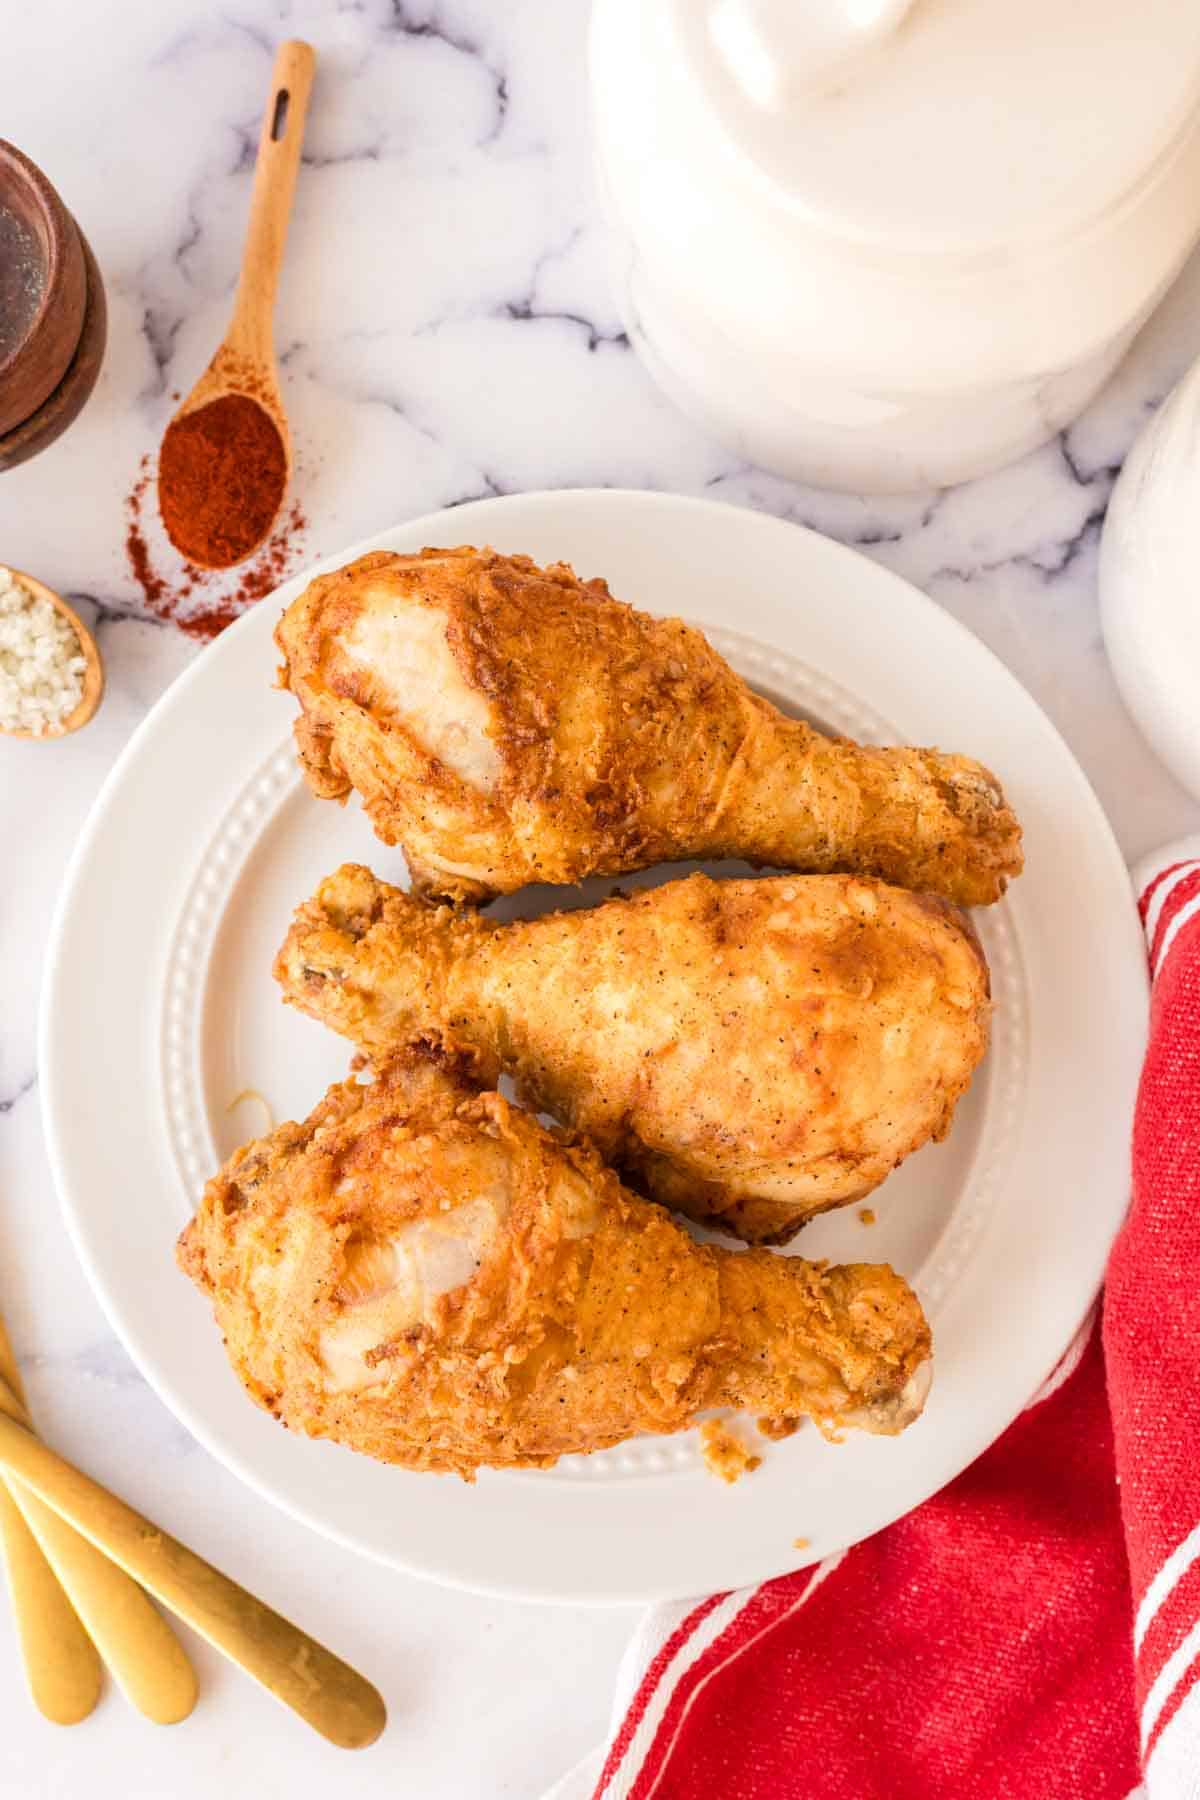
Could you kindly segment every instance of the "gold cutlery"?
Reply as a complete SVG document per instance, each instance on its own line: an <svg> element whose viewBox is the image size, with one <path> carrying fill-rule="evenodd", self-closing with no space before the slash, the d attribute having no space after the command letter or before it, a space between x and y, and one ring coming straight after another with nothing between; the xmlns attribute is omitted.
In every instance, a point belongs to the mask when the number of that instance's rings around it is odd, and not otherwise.
<svg viewBox="0 0 1200 1800"><path fill-rule="evenodd" d="M99 1656L4 1482L0 1482L0 1550L3 1554L26 1674L33 1702L48 1720L61 1725L75 1724L92 1713L101 1692L102 1674Z"/></svg>
<svg viewBox="0 0 1200 1800"><path fill-rule="evenodd" d="M208 1641L333 1743L344 1748L366 1747L378 1737L386 1722L385 1705L377 1690L339 1658L49 1449L22 1423L22 1405L6 1382L0 1380L0 1466Z"/></svg>
<svg viewBox="0 0 1200 1800"><path fill-rule="evenodd" d="M9 1482L8 1492L91 1640L131 1704L157 1724L171 1724L189 1716L197 1696L195 1673L172 1629L135 1581L18 1482ZM33 1430L11 1345L0 1320L0 1376L16 1404L21 1424Z"/></svg>

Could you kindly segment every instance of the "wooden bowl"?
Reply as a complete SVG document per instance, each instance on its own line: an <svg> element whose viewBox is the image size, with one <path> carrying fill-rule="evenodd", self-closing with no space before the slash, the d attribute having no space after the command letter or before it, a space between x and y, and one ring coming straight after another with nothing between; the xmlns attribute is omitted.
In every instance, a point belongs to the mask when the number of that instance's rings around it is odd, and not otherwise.
<svg viewBox="0 0 1200 1800"><path fill-rule="evenodd" d="M96 711L103 693L104 683L103 665L94 637L72 608L61 596L33 577L8 565L0 565L21 585L37 596L46 600L67 620L77 634L85 660L82 695L75 708L60 725L41 733L18 730L0 731L0 735L37 742L53 741L69 735L88 723Z"/></svg>
<svg viewBox="0 0 1200 1800"><path fill-rule="evenodd" d="M0 437L34 414L60 385L77 351L84 322L87 283L84 254L76 224L52 185L38 167L12 145L0 139L0 241L0 272L9 282L0 281ZM11 319L16 341L11 341L3 323Z"/></svg>
<svg viewBox="0 0 1200 1800"><path fill-rule="evenodd" d="M86 274L86 300L82 331L75 352L60 383L36 411L0 439L0 472L18 465L50 445L73 422L91 394L100 373L106 342L107 321L106 298L101 274L87 239L78 233Z"/></svg>

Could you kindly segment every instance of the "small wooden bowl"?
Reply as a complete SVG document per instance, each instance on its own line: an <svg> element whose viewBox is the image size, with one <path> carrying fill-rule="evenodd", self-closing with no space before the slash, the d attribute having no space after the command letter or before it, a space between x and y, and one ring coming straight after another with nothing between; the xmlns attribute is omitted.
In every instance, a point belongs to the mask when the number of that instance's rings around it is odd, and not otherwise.
<svg viewBox="0 0 1200 1800"><path fill-rule="evenodd" d="M0 439L0 472L18 465L52 444L76 418L94 389L103 361L107 330L106 296L101 275L88 241L78 233L85 266L86 300L82 331L75 352L60 383L36 411Z"/></svg>
<svg viewBox="0 0 1200 1800"><path fill-rule="evenodd" d="M85 660L82 695L75 708L60 725L41 733L18 730L0 731L0 735L37 742L57 740L75 732L88 723L95 713L103 693L104 683L103 664L93 636L72 608L61 596L33 577L8 565L0 565L21 585L37 596L50 602L77 633Z"/></svg>
<svg viewBox="0 0 1200 1800"><path fill-rule="evenodd" d="M0 437L9 432L37 411L59 386L76 353L83 327L87 287L84 253L75 223L56 191L39 168L12 145L0 139L0 209L15 219L35 245L34 255L41 284L40 296L17 343L0 345Z"/></svg>

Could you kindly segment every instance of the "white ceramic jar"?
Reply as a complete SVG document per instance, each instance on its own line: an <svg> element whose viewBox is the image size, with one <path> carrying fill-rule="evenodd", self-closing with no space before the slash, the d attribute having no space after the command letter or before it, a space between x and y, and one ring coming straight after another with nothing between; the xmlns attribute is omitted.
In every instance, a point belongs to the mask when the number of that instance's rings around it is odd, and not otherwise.
<svg viewBox="0 0 1200 1800"><path fill-rule="evenodd" d="M1200 365L1195 365L1144 429L1127 458L1109 504L1101 544L1098 581L1101 623L1108 657L1121 695L1151 746L1183 785L1200 799Z"/></svg>
<svg viewBox="0 0 1200 1800"><path fill-rule="evenodd" d="M600 184L613 228L618 298L631 339L668 393L752 461L816 484L885 493L946 485L997 467L1046 440L1078 414L1102 384L1200 236L1200 0L792 0L594 0L591 46L593 112Z"/></svg>

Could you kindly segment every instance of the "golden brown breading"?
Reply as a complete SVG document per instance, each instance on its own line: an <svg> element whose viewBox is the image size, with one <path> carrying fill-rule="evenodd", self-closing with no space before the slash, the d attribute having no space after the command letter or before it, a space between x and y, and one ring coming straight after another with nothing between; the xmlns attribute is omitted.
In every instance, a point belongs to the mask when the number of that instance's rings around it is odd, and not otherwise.
<svg viewBox="0 0 1200 1800"><path fill-rule="evenodd" d="M181 1266L210 1297L234 1368L253 1397L291 1427L414 1469L453 1470L470 1479L477 1467L547 1466L564 1454L608 1447L640 1431L673 1433L720 1405L894 1434L918 1415L929 1384L930 1335L918 1301L902 1279L884 1266L825 1267L760 1251L733 1252L694 1244L662 1209L628 1194L591 1149L549 1131L494 1093L477 1094L458 1071L412 1050L382 1071L374 1086L336 1085L304 1124L288 1124L237 1152L209 1187L178 1248Z"/></svg>
<svg viewBox="0 0 1200 1800"><path fill-rule="evenodd" d="M850 876L782 877L716 882L699 875L580 910L509 924L426 906L351 864L326 880L296 916L275 967L287 999L380 1058L417 1035L472 1049L489 1086L502 1070L515 1078L523 1099L583 1131L634 1186L677 1210L756 1242L784 1242L813 1213L862 1198L928 1138L942 1136L986 1046L990 1012L987 966L970 926L944 902Z"/></svg>
<svg viewBox="0 0 1200 1800"><path fill-rule="evenodd" d="M701 1453L707 1470L728 1484L733 1484L745 1474L752 1473L761 1465L762 1457L752 1452L743 1440L716 1417L702 1421L699 1431Z"/></svg>
<svg viewBox="0 0 1200 1800"><path fill-rule="evenodd" d="M406 555L376 552L314 581L284 613L275 635L284 658L280 679L301 704L295 732L302 766L315 794L341 799L356 788L382 841L403 844L417 890L459 901L481 901L532 882L570 883L684 858L743 858L761 866L862 873L971 906L995 901L1022 865L1019 827L993 774L966 757L908 748L876 749L828 738L757 697L694 628L647 615L611 599L603 580L579 581L565 563L541 569L528 558L465 547Z"/></svg>

